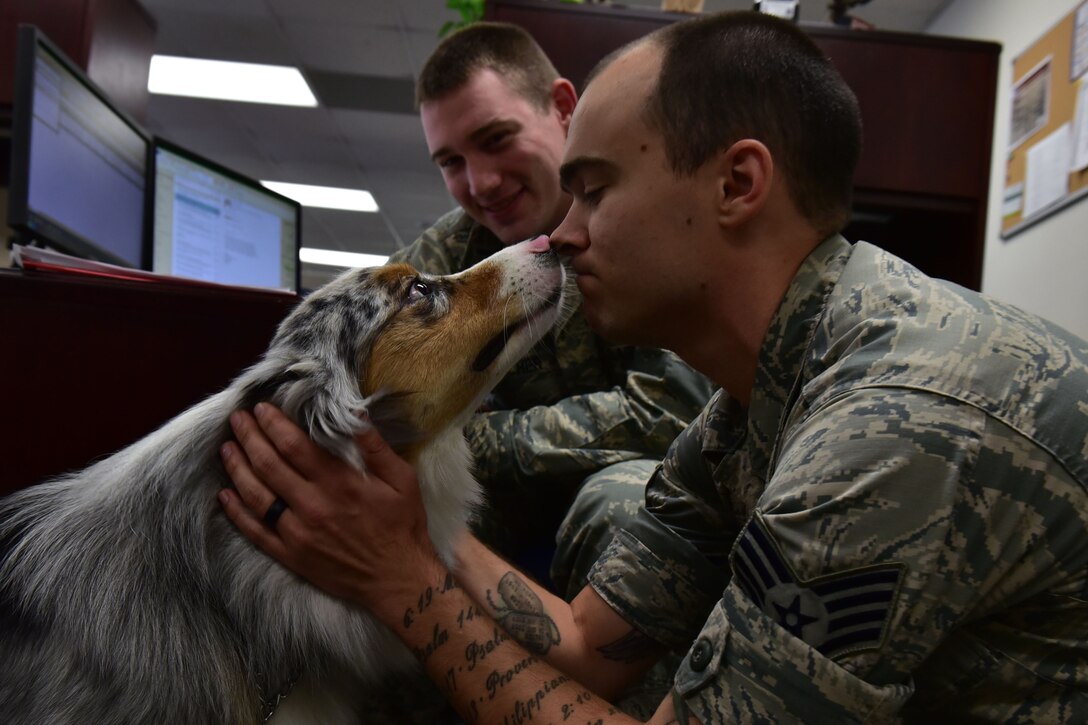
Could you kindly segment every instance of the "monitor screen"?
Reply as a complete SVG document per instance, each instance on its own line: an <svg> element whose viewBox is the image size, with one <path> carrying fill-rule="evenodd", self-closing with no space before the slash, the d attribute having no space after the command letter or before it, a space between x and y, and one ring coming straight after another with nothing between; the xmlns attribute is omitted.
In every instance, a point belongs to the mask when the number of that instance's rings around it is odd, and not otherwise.
<svg viewBox="0 0 1088 725"><path fill-rule="evenodd" d="M12 174L9 201L9 224L24 238L74 255L146 270L146 170L150 138L132 119L112 104L105 94L33 26L19 26L12 139Z"/></svg>
<svg viewBox="0 0 1088 725"><path fill-rule="evenodd" d="M299 291L300 275L299 249L300 245L301 208L298 203L271 190L250 179L162 139L155 139L152 166L152 272L167 274L221 283Z"/></svg>

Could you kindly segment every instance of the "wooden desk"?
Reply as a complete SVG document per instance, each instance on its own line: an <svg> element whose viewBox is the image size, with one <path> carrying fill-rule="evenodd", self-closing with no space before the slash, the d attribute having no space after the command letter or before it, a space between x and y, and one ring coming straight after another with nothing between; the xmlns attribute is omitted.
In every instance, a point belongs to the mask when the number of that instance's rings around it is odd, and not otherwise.
<svg viewBox="0 0 1088 725"><path fill-rule="evenodd" d="M299 299L288 295L242 290L202 288L106 280L0 269L0 495L83 466L142 437L193 404L226 386L234 377L260 357L282 319Z"/></svg>

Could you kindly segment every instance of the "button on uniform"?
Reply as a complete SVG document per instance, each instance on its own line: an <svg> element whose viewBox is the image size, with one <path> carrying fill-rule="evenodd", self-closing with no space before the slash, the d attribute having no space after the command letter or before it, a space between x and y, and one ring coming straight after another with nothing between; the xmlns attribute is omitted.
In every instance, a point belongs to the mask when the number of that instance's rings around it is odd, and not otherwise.
<svg viewBox="0 0 1088 725"><path fill-rule="evenodd" d="M699 639L693 648L689 658L689 663L692 670L696 672L700 672L704 671L712 659L713 651L712 643L705 637Z"/></svg>

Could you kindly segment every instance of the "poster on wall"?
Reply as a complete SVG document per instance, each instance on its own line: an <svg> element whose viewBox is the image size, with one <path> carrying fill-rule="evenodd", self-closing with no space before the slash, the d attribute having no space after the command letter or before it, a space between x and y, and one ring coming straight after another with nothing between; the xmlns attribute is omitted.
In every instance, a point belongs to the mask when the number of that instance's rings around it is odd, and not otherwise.
<svg viewBox="0 0 1088 725"><path fill-rule="evenodd" d="M1011 139L1010 150L1017 147L1037 131L1045 126L1048 119L1051 57L1048 57L1030 71L1013 86L1012 99Z"/></svg>

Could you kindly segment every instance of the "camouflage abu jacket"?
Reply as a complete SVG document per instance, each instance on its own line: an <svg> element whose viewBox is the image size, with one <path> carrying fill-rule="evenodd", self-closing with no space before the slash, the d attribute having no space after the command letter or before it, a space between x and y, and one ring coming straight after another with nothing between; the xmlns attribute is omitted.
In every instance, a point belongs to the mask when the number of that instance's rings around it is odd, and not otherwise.
<svg viewBox="0 0 1088 725"><path fill-rule="evenodd" d="M616 537L589 577L594 588L631 623L660 641L688 652L674 680L679 702L706 723L729 722L1088 722L1088 344L1030 314L936 279L871 246L833 237L817 248L803 264L776 314L764 344L749 409L720 393L677 441L649 484L646 509L633 526Z"/></svg>
<svg viewBox="0 0 1088 725"><path fill-rule="evenodd" d="M661 459L672 441L700 411L715 389L709 380L689 368L672 353L656 349L610 346L590 330L580 311L580 297L575 284L567 288L570 311L564 320L514 367L496 389L491 411L476 415L465 431L476 460L478 478L491 495L515 496L522 505L562 500L588 475L608 465L637 458ZM422 271L438 274L458 273L502 248L501 241L458 209L443 216L414 243L393 255L389 262L407 262Z"/></svg>

